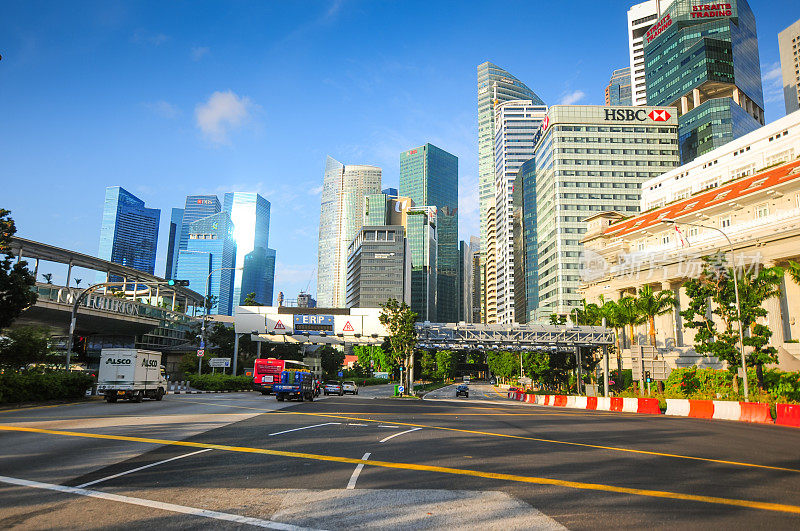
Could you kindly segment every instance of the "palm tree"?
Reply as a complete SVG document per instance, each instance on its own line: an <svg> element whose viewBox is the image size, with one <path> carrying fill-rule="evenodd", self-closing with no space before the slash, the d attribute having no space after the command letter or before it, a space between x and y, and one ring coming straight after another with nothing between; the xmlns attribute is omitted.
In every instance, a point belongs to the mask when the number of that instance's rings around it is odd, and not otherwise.
<svg viewBox="0 0 800 531"><path fill-rule="evenodd" d="M655 320L656 316L665 314L673 311L676 301L674 292L667 290L663 290L655 293L650 285L640 288L636 302L636 306L640 313L642 320L647 320L649 325L650 344L656 347Z"/></svg>
<svg viewBox="0 0 800 531"><path fill-rule="evenodd" d="M634 326L643 322L644 320L636 303L636 298L630 295L627 295L620 298L616 305L617 305L617 313L620 324L623 328L627 325L630 336L630 346L632 347L635 339L634 330Z"/></svg>
<svg viewBox="0 0 800 531"><path fill-rule="evenodd" d="M48 284L52 284L52 273L45 273L47 274L42 274L42 276L46 282Z"/></svg>
<svg viewBox="0 0 800 531"><path fill-rule="evenodd" d="M788 267L785 268L786 274L787 272L794 282L800 285L800 263L790 260L788 262Z"/></svg>
<svg viewBox="0 0 800 531"><path fill-rule="evenodd" d="M81 282L82 282L82 279L77 278L73 279L75 280L76 287L79 287Z"/></svg>

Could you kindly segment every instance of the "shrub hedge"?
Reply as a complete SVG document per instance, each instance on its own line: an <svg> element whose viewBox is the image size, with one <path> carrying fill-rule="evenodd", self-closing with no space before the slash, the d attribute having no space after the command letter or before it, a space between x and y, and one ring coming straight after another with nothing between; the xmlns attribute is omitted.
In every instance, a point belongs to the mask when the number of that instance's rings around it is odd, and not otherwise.
<svg viewBox="0 0 800 531"><path fill-rule="evenodd" d="M49 372L27 371L0 374L0 403L11 403L30 402L47 400L74 399L84 397L87 389L91 388L94 382L94 378L87 374L79 372L71 372L55 371Z"/></svg>
<svg viewBox="0 0 800 531"><path fill-rule="evenodd" d="M218 391L234 391L252 389L253 379L248 376L236 376L221 374L204 374L200 375L194 374L189 374L188 378L191 387L199 390Z"/></svg>

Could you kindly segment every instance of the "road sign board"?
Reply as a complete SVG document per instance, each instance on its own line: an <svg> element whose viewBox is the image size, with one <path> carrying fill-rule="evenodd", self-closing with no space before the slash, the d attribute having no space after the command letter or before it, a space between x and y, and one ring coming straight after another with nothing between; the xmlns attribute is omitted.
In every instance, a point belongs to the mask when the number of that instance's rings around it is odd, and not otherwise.
<svg viewBox="0 0 800 531"><path fill-rule="evenodd" d="M399 393L403 393L404 391L404 387L405 386L402 385L398 386L398 389Z"/></svg>
<svg viewBox="0 0 800 531"><path fill-rule="evenodd" d="M343 377L344 373L343 375L343 371L339 371L338 374L339 377Z"/></svg>
<svg viewBox="0 0 800 531"><path fill-rule="evenodd" d="M203 357L204 355L204 349L198 349L197 352L197 357Z"/></svg>
<svg viewBox="0 0 800 531"><path fill-rule="evenodd" d="M209 361L209 366L212 367L226 367L224 368L230 367L231 363L231 358L211 358Z"/></svg>

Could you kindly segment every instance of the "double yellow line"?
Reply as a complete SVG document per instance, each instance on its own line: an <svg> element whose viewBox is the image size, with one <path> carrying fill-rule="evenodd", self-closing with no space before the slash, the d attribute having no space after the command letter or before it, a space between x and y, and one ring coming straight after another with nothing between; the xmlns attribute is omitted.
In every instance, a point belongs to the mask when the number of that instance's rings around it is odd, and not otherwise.
<svg viewBox="0 0 800 531"><path fill-rule="evenodd" d="M531 484L549 485L575 489L599 491L668 499L689 501L740 507L795 514L800 514L800 506L736 499L688 494L673 492L631 488L592 483L570 481L547 478L526 476L426 465L362 459L287 451L183 441L66 431L0 425L0 431L35 433L97 439L122 441L220 450L225 451L258 454L369 466L396 469L441 473Z"/></svg>

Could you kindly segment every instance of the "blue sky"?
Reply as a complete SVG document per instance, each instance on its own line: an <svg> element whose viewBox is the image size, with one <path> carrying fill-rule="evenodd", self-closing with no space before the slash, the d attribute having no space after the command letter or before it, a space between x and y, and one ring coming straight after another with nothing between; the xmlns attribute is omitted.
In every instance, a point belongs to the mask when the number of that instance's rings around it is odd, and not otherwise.
<svg viewBox="0 0 800 531"><path fill-rule="evenodd" d="M163 212L156 273L163 274L170 208L182 206L186 194L259 191L273 203L270 246L278 250L276 288L292 298L310 282L315 293L319 197L326 154L348 164L372 164L382 167L384 186L397 186L400 152L429 141L459 156L461 239L478 233L476 65L489 59L523 80L548 103L601 104L611 70L627 65L626 11L633 1L513 2L448 2L321 0L268 2L5 2L0 32L0 207L11 209L21 236L96 255L105 186L121 185ZM757 22L768 122L784 114L778 67L777 33L800 17L800 2L750 0ZM41 266L59 279L65 275L61 267Z"/></svg>

